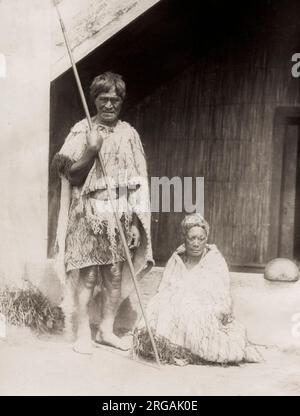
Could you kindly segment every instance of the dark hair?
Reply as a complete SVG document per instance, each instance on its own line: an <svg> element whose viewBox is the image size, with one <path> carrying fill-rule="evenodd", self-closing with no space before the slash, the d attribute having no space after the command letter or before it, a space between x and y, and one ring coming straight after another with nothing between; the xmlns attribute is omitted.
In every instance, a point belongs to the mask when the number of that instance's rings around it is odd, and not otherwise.
<svg viewBox="0 0 300 416"><path fill-rule="evenodd" d="M90 87L90 96L93 103L97 97L101 93L107 93L114 86L117 94L120 98L124 99L126 94L126 86L123 80L121 75L108 71L95 77Z"/></svg>
<svg viewBox="0 0 300 416"><path fill-rule="evenodd" d="M182 236L183 235L185 239L185 237L191 228L195 227L193 226L198 226L202 228L205 232L208 238L209 232L209 225L207 222L200 213L194 213L192 214L187 214L181 223Z"/></svg>

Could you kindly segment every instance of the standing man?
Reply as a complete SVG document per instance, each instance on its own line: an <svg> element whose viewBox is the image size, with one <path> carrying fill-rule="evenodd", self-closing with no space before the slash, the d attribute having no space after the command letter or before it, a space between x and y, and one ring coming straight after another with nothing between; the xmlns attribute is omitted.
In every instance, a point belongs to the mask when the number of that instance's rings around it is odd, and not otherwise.
<svg viewBox="0 0 300 416"><path fill-rule="evenodd" d="M96 283L100 280L102 284L101 320L97 337L97 341L125 350L131 346L125 340L118 337L113 333L113 326L116 314L121 301L121 286L126 270L126 257L108 195L106 184L98 160L98 154L101 154L117 211L131 252L134 265L144 271L153 264L150 231L150 210L146 163L143 148L136 130L127 123L119 120L119 116L126 93L125 83L120 75L108 72L95 77L89 91L98 113L92 118L92 128L90 132L86 118L75 124L61 149L55 156L53 162L61 177L62 183L62 192L57 237L58 252L63 252L66 279L72 279L72 272L77 271L78 277L75 284L76 310L78 321L77 338L73 349L78 353L92 353L92 342L89 321L88 308ZM70 325L70 313L66 310L66 328Z"/></svg>

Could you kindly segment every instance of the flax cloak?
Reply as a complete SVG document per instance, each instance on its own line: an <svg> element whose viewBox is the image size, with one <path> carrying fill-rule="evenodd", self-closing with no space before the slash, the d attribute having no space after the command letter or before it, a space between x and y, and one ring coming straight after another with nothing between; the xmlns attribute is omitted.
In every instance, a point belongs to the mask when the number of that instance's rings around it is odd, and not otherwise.
<svg viewBox="0 0 300 416"><path fill-rule="evenodd" d="M214 244L207 244L207 253L194 268L190 270L186 268L181 256L185 251L185 246L181 245L173 254L167 264L157 293L150 301L147 306L147 318L156 340L160 357L163 362L173 361L174 357L187 360L191 363L196 363L202 360L207 362L224 364L246 362L258 362L262 360L260 353L248 339L246 329L233 315L232 300L230 290L230 280L228 268L225 260L220 252ZM148 335L143 321L139 322L135 332L134 351L138 354L149 358L153 354L149 347Z"/></svg>

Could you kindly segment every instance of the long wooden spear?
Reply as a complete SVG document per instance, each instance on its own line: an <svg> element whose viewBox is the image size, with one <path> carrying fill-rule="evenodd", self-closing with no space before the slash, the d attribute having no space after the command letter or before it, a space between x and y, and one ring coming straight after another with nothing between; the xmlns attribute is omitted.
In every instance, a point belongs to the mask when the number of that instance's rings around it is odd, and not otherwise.
<svg viewBox="0 0 300 416"><path fill-rule="evenodd" d="M140 291L138 285L136 276L126 239L119 217L114 206L111 188L108 182L105 168L100 152L98 154L98 158L100 165L104 178L108 193L109 198L120 235L122 243L124 247L126 257L129 267L136 292L147 330L148 331L155 357L159 369L161 366L157 349L153 335L147 319L146 313L142 303ZM59 9L56 0L52 0L57 13L58 18L61 28L66 46L73 70L77 85L88 123L89 128L90 132L92 128L92 123L90 114L81 83L74 58L71 49L69 40L65 26Z"/></svg>

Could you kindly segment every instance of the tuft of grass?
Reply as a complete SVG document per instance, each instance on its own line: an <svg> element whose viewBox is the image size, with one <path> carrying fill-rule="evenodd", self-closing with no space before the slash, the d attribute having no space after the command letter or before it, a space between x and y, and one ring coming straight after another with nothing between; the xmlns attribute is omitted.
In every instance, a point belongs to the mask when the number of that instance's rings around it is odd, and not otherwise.
<svg viewBox="0 0 300 416"><path fill-rule="evenodd" d="M63 326L63 322L64 318L62 310L57 306L52 305L39 289L28 283L27 288L17 289L13 289L6 287L0 290L0 312L6 316L7 322L8 324L16 326L26 326L38 333L55 333L60 332Z"/></svg>

